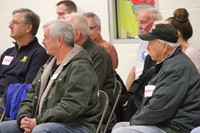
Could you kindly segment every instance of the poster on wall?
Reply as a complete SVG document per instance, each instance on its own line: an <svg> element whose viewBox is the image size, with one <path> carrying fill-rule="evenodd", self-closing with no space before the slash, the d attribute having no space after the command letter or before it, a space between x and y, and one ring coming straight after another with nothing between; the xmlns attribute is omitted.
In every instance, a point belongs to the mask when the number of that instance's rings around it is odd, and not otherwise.
<svg viewBox="0 0 200 133"><path fill-rule="evenodd" d="M118 39L122 39L135 38L136 35L137 37L139 30L138 19L138 15L146 9L149 8L158 8L157 5L158 5L157 0L118 0L117 4L118 10L117 8L118 14L118 31Z"/></svg>

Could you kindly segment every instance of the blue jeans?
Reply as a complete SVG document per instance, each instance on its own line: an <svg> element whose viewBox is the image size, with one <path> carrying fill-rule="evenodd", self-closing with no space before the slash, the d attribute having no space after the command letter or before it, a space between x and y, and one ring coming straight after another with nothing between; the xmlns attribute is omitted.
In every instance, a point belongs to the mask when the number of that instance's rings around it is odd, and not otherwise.
<svg viewBox="0 0 200 133"><path fill-rule="evenodd" d="M48 122L50 123L46 123L40 124L38 125L33 128L32 133L88 133L87 128L83 126L76 124L64 124L53 122ZM7 121L0 123L0 133L23 133L23 131L21 131L17 124L17 121L15 120L11 120L13 121Z"/></svg>

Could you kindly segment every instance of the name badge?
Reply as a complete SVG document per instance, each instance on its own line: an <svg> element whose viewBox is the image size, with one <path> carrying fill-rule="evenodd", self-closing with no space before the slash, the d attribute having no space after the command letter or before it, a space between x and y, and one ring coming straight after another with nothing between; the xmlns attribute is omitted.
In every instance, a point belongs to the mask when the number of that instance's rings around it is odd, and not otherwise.
<svg viewBox="0 0 200 133"><path fill-rule="evenodd" d="M3 60L2 65L10 65L10 64L14 58L13 56L5 56Z"/></svg>
<svg viewBox="0 0 200 133"><path fill-rule="evenodd" d="M156 87L155 85L149 85L145 86L145 90L144 94L145 92L144 96L147 97L151 97L152 96L154 91Z"/></svg>

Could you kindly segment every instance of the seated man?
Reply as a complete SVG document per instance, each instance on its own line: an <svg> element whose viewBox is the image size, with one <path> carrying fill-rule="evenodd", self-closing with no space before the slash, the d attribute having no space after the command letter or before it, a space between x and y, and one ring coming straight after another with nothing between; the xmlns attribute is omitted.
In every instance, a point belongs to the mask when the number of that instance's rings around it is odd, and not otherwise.
<svg viewBox="0 0 200 133"><path fill-rule="evenodd" d="M146 41L141 41L141 43L137 51L136 56L135 65L131 70L127 78L126 84L126 88L128 92L129 91L134 80L138 79L141 74L142 74L144 66L144 62L147 55L148 55L147 48L146 50L148 42ZM142 12L138 15L139 27L139 35L148 33L152 26L153 26L154 22L162 19L162 16L158 10L153 8L148 8Z"/></svg>
<svg viewBox="0 0 200 133"><path fill-rule="evenodd" d="M154 66L155 66L156 62L152 60L150 56L148 54L146 58L145 57L144 68L141 75L140 75L138 79L134 80L129 91L126 93L120 96L120 99L116 108L115 113L116 111L117 120L118 122L123 121L129 121L131 118L140 107L142 100L144 89L144 88L147 83L148 82L143 82L146 81L146 78L150 78L150 76L148 70Z"/></svg>
<svg viewBox="0 0 200 133"><path fill-rule="evenodd" d="M28 92L28 97L22 102L18 113L17 120L9 121L4 122L0 123L0 132L3 133L17 133L15 132L24 133L41 133L45 132L58 133L76 132L87 133L95 133L100 117L98 91L98 80L95 73L89 56L85 50L82 47L74 45L74 33L71 25L67 23L63 20L57 20L47 23L44 27L44 36L43 43L46 48L46 53L53 56L47 62L40 70L37 75L32 84L32 86Z"/></svg>
<svg viewBox="0 0 200 133"><path fill-rule="evenodd" d="M134 133L188 133L196 126L200 124L200 112L199 108L200 102L200 76L197 69L191 60L182 52L181 47L177 42L178 38L178 33L174 27L168 24L157 24L148 34L140 35L138 36L143 40L149 41L147 48L152 59L157 62L156 66L152 69L149 69L151 76L151 78L143 82L149 82L145 87L143 99L140 107L138 111L134 114L129 122L122 122L115 125L113 129L112 133L127 133L125 132Z"/></svg>
<svg viewBox="0 0 200 133"><path fill-rule="evenodd" d="M109 97L109 108L106 114L106 118L108 118L111 110L115 101L114 100L113 95L113 91L115 87L115 80L114 73L112 67L112 61L108 53L105 49L105 48L97 44L93 41L91 39L89 35L89 28L88 23L86 19L83 15L77 13L73 13L71 14L67 14L66 17L66 21L71 24L75 32L75 43L81 46L86 50L90 57L93 63L95 72L98 78L99 84L99 89L100 89L106 92Z"/></svg>
<svg viewBox="0 0 200 133"><path fill-rule="evenodd" d="M117 70L118 64L118 55L116 50L114 46L110 43L104 40L103 39L101 35L101 23L100 19L95 13L91 12L85 12L83 15L85 16L87 21L90 28L90 36L93 41L102 46L106 49L110 56L112 60L113 70L114 72L115 70L116 68Z"/></svg>
<svg viewBox="0 0 200 133"><path fill-rule="evenodd" d="M18 9L17 9L13 11L12 16L12 18L10 22L9 27L11 31L9 36L15 40L14 44L15 46L7 49L6 51L2 53L0 61L0 98L2 98L2 94L3 96L5 90L10 84L15 83L24 83L29 84L32 82L36 75L40 67L46 62L49 57L46 53L44 48L39 44L38 40L35 36L37 33L40 22L40 20L39 16L29 9L24 8Z"/></svg>

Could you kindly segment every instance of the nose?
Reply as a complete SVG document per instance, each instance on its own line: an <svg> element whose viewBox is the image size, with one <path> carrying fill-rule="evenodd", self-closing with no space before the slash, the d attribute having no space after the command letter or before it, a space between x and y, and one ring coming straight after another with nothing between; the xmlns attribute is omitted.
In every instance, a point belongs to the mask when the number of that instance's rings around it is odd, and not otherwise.
<svg viewBox="0 0 200 133"><path fill-rule="evenodd" d="M11 28L13 27L13 25L10 21L8 27Z"/></svg>

